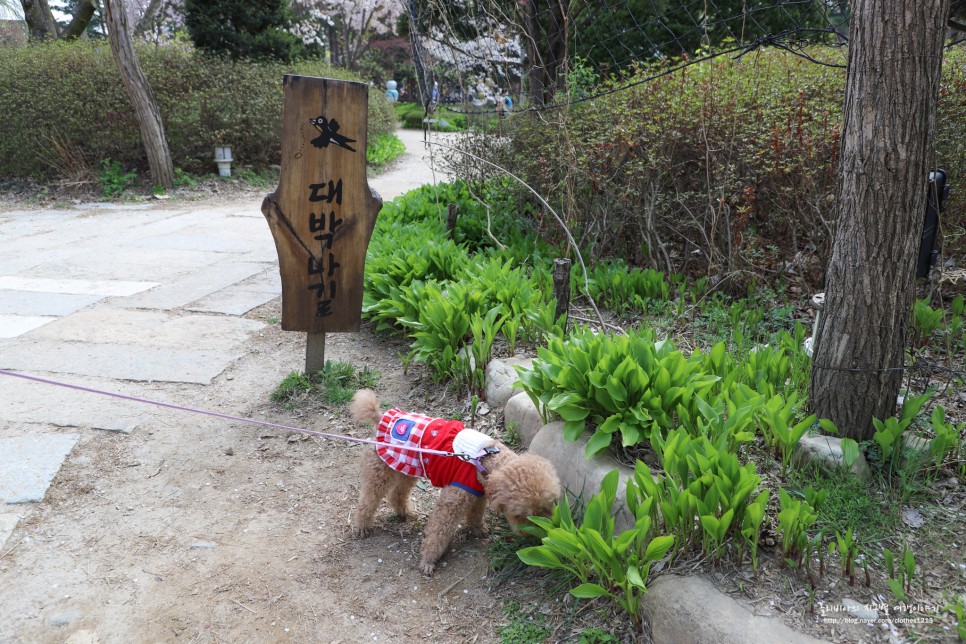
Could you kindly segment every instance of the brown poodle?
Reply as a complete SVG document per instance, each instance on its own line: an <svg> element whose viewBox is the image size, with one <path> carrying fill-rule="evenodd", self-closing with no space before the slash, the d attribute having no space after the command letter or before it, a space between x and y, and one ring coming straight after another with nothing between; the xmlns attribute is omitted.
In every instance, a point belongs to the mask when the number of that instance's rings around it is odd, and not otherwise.
<svg viewBox="0 0 966 644"><path fill-rule="evenodd" d="M476 534L485 534L483 519L487 498L491 507L504 515L515 532L533 516L549 516L561 493L561 485L552 464L544 458L531 454L518 455L501 443L479 432L464 428L461 422L431 418L394 409L381 413L376 395L370 389L357 391L350 405L350 411L354 421L372 423L378 426L377 441L387 445L365 449L361 466L360 497L351 528L355 536L366 536L371 532L373 517L381 500L387 496L395 513L405 520L409 517L409 498L411 489L421 476L443 489L425 528L422 541L420 571L431 576L439 559L447 550L462 520ZM399 449L403 444L441 452L480 455L481 469L455 456Z"/></svg>

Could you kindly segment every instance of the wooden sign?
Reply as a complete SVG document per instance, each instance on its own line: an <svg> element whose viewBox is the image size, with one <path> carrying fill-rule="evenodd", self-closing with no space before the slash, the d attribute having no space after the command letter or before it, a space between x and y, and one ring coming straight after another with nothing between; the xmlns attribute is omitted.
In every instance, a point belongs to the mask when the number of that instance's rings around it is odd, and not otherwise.
<svg viewBox="0 0 966 644"><path fill-rule="evenodd" d="M281 174L279 188L264 199L261 209L271 228L278 254L282 285L282 329L309 333L309 344L319 341L312 334L355 331L360 329L365 254L382 200L368 185L366 178L367 114L368 84L294 75L284 75L284 91Z"/></svg>

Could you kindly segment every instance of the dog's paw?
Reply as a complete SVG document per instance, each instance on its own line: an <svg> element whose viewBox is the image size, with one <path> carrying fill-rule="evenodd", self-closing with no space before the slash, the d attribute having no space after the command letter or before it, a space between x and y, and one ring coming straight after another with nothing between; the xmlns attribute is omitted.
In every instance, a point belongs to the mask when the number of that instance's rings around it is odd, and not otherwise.
<svg viewBox="0 0 966 644"><path fill-rule="evenodd" d="M372 532L371 526L365 526L353 525L350 530L350 534L355 538L364 538L369 536Z"/></svg>
<svg viewBox="0 0 966 644"><path fill-rule="evenodd" d="M436 564L435 562L430 562L422 561L419 566L420 571L427 576L432 576L435 570Z"/></svg>

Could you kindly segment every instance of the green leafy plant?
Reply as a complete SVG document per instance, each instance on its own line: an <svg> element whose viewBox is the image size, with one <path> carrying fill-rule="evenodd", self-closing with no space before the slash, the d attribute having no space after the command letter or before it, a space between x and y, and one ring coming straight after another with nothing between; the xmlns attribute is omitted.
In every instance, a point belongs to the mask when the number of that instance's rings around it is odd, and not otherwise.
<svg viewBox="0 0 966 644"><path fill-rule="evenodd" d="M414 318L401 319L398 321L409 329L413 340L411 355L414 361L424 363L429 367L435 381L439 382L455 374L460 365L459 350L465 343L470 327L471 318L459 291L451 290L445 293L435 283L429 283L421 290L417 313Z"/></svg>
<svg viewBox="0 0 966 644"><path fill-rule="evenodd" d="M173 183L175 188L185 187L191 189L198 187L198 182L196 178L181 168L175 166L174 171L174 178Z"/></svg>
<svg viewBox="0 0 966 644"><path fill-rule="evenodd" d="M916 300L913 307L913 324L919 344L923 347L929 340L938 328L942 325L943 313L942 309L934 309L929 305L930 300L928 297Z"/></svg>
<svg viewBox="0 0 966 644"><path fill-rule="evenodd" d="M636 514L646 501L654 501L655 505L650 506L652 522L663 522L664 530L674 536L678 549L687 549L692 543L699 543L703 551L715 561L721 558L731 537L740 531L751 552L753 562L757 567L757 549L760 530L765 515L768 491L757 492L761 481L753 463L739 464L737 456L729 451L727 437L722 435L714 443L706 436L692 436L683 428L669 431L666 439L655 438L655 448L664 471L664 477L653 477L648 467L640 461L636 462L634 478L627 485L627 506ZM735 551L742 552L742 542L734 544Z"/></svg>
<svg viewBox="0 0 966 644"><path fill-rule="evenodd" d="M836 532L836 544L840 559L843 577L849 577L850 586L854 584L854 560L858 553L857 545L854 538L852 529L850 527L844 535L840 533Z"/></svg>
<svg viewBox="0 0 966 644"><path fill-rule="evenodd" d="M779 488L780 512L778 516L778 527L782 534L782 551L786 561L793 564L802 560L806 546L809 541L807 531L816 522L817 514L807 500L794 500L784 488Z"/></svg>
<svg viewBox="0 0 966 644"><path fill-rule="evenodd" d="M599 628L590 628L579 632L577 640L578 644L619 644L620 640L613 635Z"/></svg>
<svg viewBox="0 0 966 644"><path fill-rule="evenodd" d="M771 398L778 393L786 391L786 384L791 372L791 359L785 355L785 349L765 346L750 351L740 367L743 371L744 380L756 391Z"/></svg>
<svg viewBox="0 0 966 644"><path fill-rule="evenodd" d="M956 425L946 420L945 411L942 406L935 406L931 418L931 426L935 435L929 442L928 450L932 464L938 471L949 454L959 453L961 437L964 428L963 424Z"/></svg>
<svg viewBox="0 0 966 644"><path fill-rule="evenodd" d="M372 388L378 380L380 374L366 366L359 370L350 363L346 362L326 360L323 369L312 374L312 381L321 394L323 402L332 405L339 405L347 403L358 388Z"/></svg>
<svg viewBox="0 0 966 644"><path fill-rule="evenodd" d="M814 423L816 418L814 414L797 423L793 424L797 402L797 394L791 393L787 400L780 395L775 395L762 407L761 416L767 428L766 434L766 441L772 446L776 453L776 457L781 457L783 475L787 470L793 451L804 434Z"/></svg>
<svg viewBox="0 0 966 644"><path fill-rule="evenodd" d="M402 142L395 134L389 133L381 133L374 136L370 137L367 143L366 156L367 164L373 168L380 169L391 163L405 153L405 146Z"/></svg>
<svg viewBox="0 0 966 644"><path fill-rule="evenodd" d="M618 313L624 313L628 311L646 312L650 309L663 309L669 300L670 285L663 273L650 269L631 269L622 261L599 263L588 269L591 295L599 305ZM580 277L575 273L572 278L576 280Z"/></svg>
<svg viewBox="0 0 966 644"><path fill-rule="evenodd" d="M958 598L944 608L951 611L956 618L956 628L958 639L962 642L966 642L966 607L964 607L964 598Z"/></svg>
<svg viewBox="0 0 966 644"><path fill-rule="evenodd" d="M687 359L668 341L656 342L651 331L634 332L619 336L593 333L587 330L576 330L568 338L550 337L546 347L540 348L532 369L520 369L521 386L538 408L557 414L564 419L563 432L567 440L576 440L590 424L593 433L585 449L588 457L607 448L616 436L624 446L639 444L655 433L666 432L677 423L678 408L695 409L697 397L711 388L719 377L703 373L700 353Z"/></svg>
<svg viewBox="0 0 966 644"><path fill-rule="evenodd" d="M902 603L907 601L916 567L914 554L905 542L897 562L894 555L888 548L883 548L883 556L889 575L888 584L895 597Z"/></svg>
<svg viewBox="0 0 966 644"><path fill-rule="evenodd" d="M875 428L873 440L880 450L882 463L888 467L889 471L893 472L898 465L903 449L903 434L913 421L925 403L931 398L931 394L927 393L919 396L910 396L905 399L900 416L888 418L884 421L873 417L873 424Z"/></svg>
<svg viewBox="0 0 966 644"><path fill-rule="evenodd" d="M517 553L521 560L530 565L566 571L581 583L569 592L576 597L584 599L608 597L622 608L636 626L640 626L640 605L652 564L664 558L675 542L672 536L651 537L653 499L646 499L634 507L635 527L615 536L611 509L615 501L619 475L617 470L613 470L603 480L600 491L588 502L580 526L574 525L567 503L558 504L551 519L530 517L537 529L542 532L541 545L522 549Z"/></svg>
<svg viewBox="0 0 966 644"><path fill-rule="evenodd" d="M500 307L493 307L483 317L478 313L474 313L470 320L469 326L472 337L472 343L469 347L469 355L472 359L464 355L461 359L463 373L470 390L481 397L485 397L486 384L485 379L485 367L492 357L493 345L506 318L499 316Z"/></svg>
<svg viewBox="0 0 966 644"><path fill-rule="evenodd" d="M346 404L358 388L372 388L378 380L379 373L365 366L359 371L352 363L327 360L322 370L309 374L298 372L290 372L269 396L272 401L292 405L299 400L306 400L311 393L318 393L322 402L332 405Z"/></svg>
<svg viewBox="0 0 966 644"><path fill-rule="evenodd" d="M102 193L106 198L112 198L120 196L135 180L137 176L137 172L131 171L125 172L120 162L113 159L106 159L102 161L102 170L98 177L99 184L101 185Z"/></svg>
<svg viewBox="0 0 966 644"><path fill-rule="evenodd" d="M270 395L270 399L275 402L287 402L298 396L307 394L312 390L313 385L309 377L302 372L290 372Z"/></svg>

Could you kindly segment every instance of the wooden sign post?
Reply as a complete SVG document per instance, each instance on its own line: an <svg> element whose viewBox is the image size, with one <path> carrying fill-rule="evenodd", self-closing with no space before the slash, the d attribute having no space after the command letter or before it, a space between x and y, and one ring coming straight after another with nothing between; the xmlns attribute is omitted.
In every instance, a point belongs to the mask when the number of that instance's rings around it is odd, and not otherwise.
<svg viewBox="0 0 966 644"><path fill-rule="evenodd" d="M323 369L325 332L354 332L360 330L365 254L383 200L367 186L366 171L368 84L285 74L283 82L284 89L281 176L278 189L265 197L262 206L277 248L282 285L282 330L307 332L305 373Z"/></svg>

